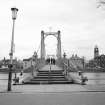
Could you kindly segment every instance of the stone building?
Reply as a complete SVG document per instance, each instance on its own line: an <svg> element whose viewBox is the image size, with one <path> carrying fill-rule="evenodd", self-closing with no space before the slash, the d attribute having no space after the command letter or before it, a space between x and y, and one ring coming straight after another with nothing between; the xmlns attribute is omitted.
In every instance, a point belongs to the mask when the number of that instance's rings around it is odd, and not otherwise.
<svg viewBox="0 0 105 105"><path fill-rule="evenodd" d="M84 63L84 58L81 58L77 56L77 53L76 55L72 55L72 56L69 60L71 66L76 69L80 68L83 69Z"/></svg>
<svg viewBox="0 0 105 105"><path fill-rule="evenodd" d="M94 57L94 61L97 67L105 68L105 55L103 54L99 56L98 55L95 59Z"/></svg>
<svg viewBox="0 0 105 105"><path fill-rule="evenodd" d="M34 64L35 66L35 60L31 59L33 58L29 58L27 59L23 59L23 69L26 69L32 67Z"/></svg>
<svg viewBox="0 0 105 105"><path fill-rule="evenodd" d="M23 59L23 69L25 69L29 68L33 66L35 66L37 57L37 53L35 52L34 51L34 55L31 57L27 59Z"/></svg>
<svg viewBox="0 0 105 105"><path fill-rule="evenodd" d="M24 68L23 67L23 63L22 65L23 62L21 60L17 60L16 58L14 59L13 60L13 68L20 69ZM3 58L0 63L0 68L8 68L8 66L10 63L10 59L6 59L4 56L4 60Z"/></svg>
<svg viewBox="0 0 105 105"><path fill-rule="evenodd" d="M94 59L99 56L99 50L97 44L94 48Z"/></svg>
<svg viewBox="0 0 105 105"><path fill-rule="evenodd" d="M95 46L94 49L94 58L90 60L89 59L89 63L85 66L89 67L96 68L98 69L99 68L105 68L105 55L103 54L100 55L99 52L99 50L97 46Z"/></svg>

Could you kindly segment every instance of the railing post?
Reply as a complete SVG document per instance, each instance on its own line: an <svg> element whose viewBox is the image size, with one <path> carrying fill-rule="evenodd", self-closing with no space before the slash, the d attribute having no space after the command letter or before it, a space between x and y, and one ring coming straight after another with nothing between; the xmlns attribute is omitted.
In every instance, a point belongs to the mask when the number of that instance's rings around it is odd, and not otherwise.
<svg viewBox="0 0 105 105"><path fill-rule="evenodd" d="M67 75L67 64L66 66L66 77Z"/></svg>
<svg viewBox="0 0 105 105"><path fill-rule="evenodd" d="M65 77L65 65L63 61L63 65L64 75Z"/></svg>
<svg viewBox="0 0 105 105"><path fill-rule="evenodd" d="M68 66L68 65L64 63L63 63L64 75L67 76L68 70L67 72Z"/></svg>

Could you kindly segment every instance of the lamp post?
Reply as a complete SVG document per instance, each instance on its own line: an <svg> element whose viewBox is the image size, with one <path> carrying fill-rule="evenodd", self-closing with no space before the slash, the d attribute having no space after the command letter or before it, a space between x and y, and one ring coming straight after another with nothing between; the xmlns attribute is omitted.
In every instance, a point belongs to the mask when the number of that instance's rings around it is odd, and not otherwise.
<svg viewBox="0 0 105 105"><path fill-rule="evenodd" d="M64 51L63 57L66 58L66 53Z"/></svg>
<svg viewBox="0 0 105 105"><path fill-rule="evenodd" d="M6 90L11 91L11 86L12 78L12 74L13 60L13 54L14 40L14 30L15 22L17 15L17 13L18 9L16 8L11 8L12 14L13 26L12 30L12 34L11 47L10 54L9 52L10 58L9 70L8 79L8 89Z"/></svg>
<svg viewBox="0 0 105 105"><path fill-rule="evenodd" d="M36 51L35 51L33 56L35 61L35 67L34 65L36 71L37 67L37 58L38 56ZM33 73L34 76L34 71L32 71Z"/></svg>
<svg viewBox="0 0 105 105"><path fill-rule="evenodd" d="M82 59L83 67L83 71L85 68L85 60L84 55Z"/></svg>
<svg viewBox="0 0 105 105"><path fill-rule="evenodd" d="M34 60L32 55L31 60L31 66L32 72L32 76L34 76L33 71L33 62Z"/></svg>

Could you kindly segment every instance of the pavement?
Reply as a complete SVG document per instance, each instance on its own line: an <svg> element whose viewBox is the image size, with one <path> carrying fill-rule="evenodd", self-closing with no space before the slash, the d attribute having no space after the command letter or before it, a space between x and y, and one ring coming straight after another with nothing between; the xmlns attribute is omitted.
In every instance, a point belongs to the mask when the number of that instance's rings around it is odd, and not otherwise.
<svg viewBox="0 0 105 105"><path fill-rule="evenodd" d="M12 90L11 92L7 92L7 87L5 86L0 86L0 105L105 105L105 85L103 86L98 86L82 85L84 86L77 84L69 84L67 85L14 85L12 86ZM93 90L96 89L98 90ZM101 89L103 90L100 90Z"/></svg>
<svg viewBox="0 0 105 105"><path fill-rule="evenodd" d="M95 93L97 92L87 92L89 93L85 92L77 92L79 93L75 92L77 93L50 93L44 94L46 93L42 94L44 93L37 93L35 94L31 93L23 94L25 93L19 94L21 93L5 93L7 94L1 93L0 96L0 105L105 105L105 93L101 92Z"/></svg>
<svg viewBox="0 0 105 105"><path fill-rule="evenodd" d="M59 85L55 84L57 85L51 84L53 85L48 85L44 84L46 85L12 85L12 91L10 92L9 93L58 93L62 92L60 93L65 92L105 92L105 85L87 85L73 84L57 84ZM7 90L7 85L0 85L0 93L8 93L8 91Z"/></svg>
<svg viewBox="0 0 105 105"><path fill-rule="evenodd" d="M47 92L45 93L50 92L48 93L53 92L57 92L55 93L60 92L65 92L80 91L85 91L87 90L83 87L79 85L73 85L69 84L71 85L13 85L12 87L12 91L10 92L14 92L27 93L38 93L36 92L42 93L44 93ZM6 92L6 86L0 86L1 88L0 87L0 92Z"/></svg>

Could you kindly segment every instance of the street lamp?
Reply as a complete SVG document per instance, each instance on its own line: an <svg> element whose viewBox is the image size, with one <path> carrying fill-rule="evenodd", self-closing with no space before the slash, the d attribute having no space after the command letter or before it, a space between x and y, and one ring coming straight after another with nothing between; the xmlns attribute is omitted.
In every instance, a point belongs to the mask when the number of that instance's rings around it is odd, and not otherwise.
<svg viewBox="0 0 105 105"><path fill-rule="evenodd" d="M83 67L83 71L85 68L85 59L83 55L82 61Z"/></svg>
<svg viewBox="0 0 105 105"><path fill-rule="evenodd" d="M66 53L64 51L63 57L66 58Z"/></svg>
<svg viewBox="0 0 105 105"><path fill-rule="evenodd" d="M34 64L31 63L32 69L32 76L34 76L34 67L36 69L37 65L37 56L38 58L37 53L35 50L33 57L32 55L32 61L34 61L36 63ZM36 66L34 66L34 65L35 65Z"/></svg>
<svg viewBox="0 0 105 105"><path fill-rule="evenodd" d="M12 32L12 36L11 45L11 49L9 54L10 56L10 63L9 68L8 81L8 91L11 91L11 84L12 78L12 74L13 60L13 51L14 47L13 49L14 45L14 30L15 22L17 15L18 9L16 8L11 8L12 14L13 25Z"/></svg>

